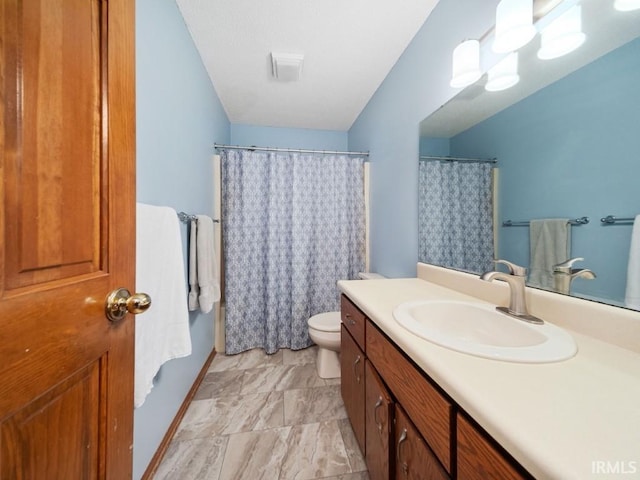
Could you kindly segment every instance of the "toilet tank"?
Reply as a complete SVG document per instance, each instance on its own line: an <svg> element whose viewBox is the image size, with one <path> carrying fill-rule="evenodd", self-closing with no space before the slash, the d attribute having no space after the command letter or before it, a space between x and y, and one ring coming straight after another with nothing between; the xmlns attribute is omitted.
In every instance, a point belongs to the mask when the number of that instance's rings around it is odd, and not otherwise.
<svg viewBox="0 0 640 480"><path fill-rule="evenodd" d="M358 275L360 279L367 280L378 279L380 279L387 278L377 273L367 272L360 272Z"/></svg>

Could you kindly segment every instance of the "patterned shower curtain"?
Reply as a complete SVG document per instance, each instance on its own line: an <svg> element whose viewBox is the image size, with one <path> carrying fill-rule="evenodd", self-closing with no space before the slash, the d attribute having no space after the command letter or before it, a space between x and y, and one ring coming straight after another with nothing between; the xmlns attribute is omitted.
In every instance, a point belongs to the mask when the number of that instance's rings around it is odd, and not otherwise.
<svg viewBox="0 0 640 480"><path fill-rule="evenodd" d="M488 163L419 161L419 261L471 272L478 273L493 269L494 244L493 234L492 165Z"/></svg>
<svg viewBox="0 0 640 480"><path fill-rule="evenodd" d="M339 293L335 282L341 279L355 279L365 265L365 239L363 158L349 156L226 150L221 153L226 315L226 352L232 355L258 346L273 354L280 348L302 349L312 344L308 336L307 319L316 313L339 310Z"/></svg>

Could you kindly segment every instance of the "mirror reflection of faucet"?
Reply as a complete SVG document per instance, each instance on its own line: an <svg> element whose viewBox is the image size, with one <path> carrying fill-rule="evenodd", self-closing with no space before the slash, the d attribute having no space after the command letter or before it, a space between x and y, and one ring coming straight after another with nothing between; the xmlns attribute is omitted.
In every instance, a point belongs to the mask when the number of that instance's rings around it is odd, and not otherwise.
<svg viewBox="0 0 640 480"><path fill-rule="evenodd" d="M596 274L592 271L588 269L583 269L573 268L574 263L585 260L581 257L576 257L555 265L553 267L553 272L555 289L558 293L569 294L571 287L571 282L578 277L590 280L596 278Z"/></svg>

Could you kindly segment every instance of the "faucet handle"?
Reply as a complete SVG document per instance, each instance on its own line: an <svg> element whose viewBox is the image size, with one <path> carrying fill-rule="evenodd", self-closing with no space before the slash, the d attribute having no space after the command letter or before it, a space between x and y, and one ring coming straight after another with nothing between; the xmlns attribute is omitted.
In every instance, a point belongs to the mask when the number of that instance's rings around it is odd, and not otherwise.
<svg viewBox="0 0 640 480"><path fill-rule="evenodd" d="M526 268L505 260L497 259L493 262L497 264L502 264L508 267L509 273L515 276L526 276L527 272Z"/></svg>
<svg viewBox="0 0 640 480"><path fill-rule="evenodd" d="M567 273L571 273L571 270L573 266L573 264L579 261L584 261L584 257L577 257L566 260L565 262L563 262L552 266L554 272Z"/></svg>

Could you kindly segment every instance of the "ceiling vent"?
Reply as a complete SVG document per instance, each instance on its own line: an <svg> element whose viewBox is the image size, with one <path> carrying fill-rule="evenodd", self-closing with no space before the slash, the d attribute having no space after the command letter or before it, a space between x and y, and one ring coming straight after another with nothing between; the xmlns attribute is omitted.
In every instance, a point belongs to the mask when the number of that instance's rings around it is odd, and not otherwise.
<svg viewBox="0 0 640 480"><path fill-rule="evenodd" d="M296 81L300 79L304 57L305 56L300 54L278 53L271 52L272 66L272 73L275 79L288 82L292 81Z"/></svg>

